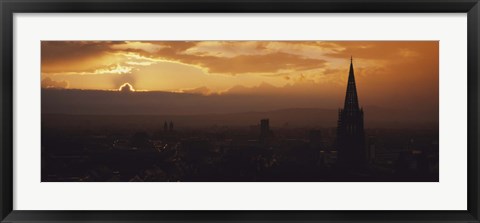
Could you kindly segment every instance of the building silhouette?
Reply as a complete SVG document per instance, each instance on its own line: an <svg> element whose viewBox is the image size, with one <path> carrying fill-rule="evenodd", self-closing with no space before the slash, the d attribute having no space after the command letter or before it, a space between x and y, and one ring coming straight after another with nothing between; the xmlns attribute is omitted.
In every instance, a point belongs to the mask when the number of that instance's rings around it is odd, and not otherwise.
<svg viewBox="0 0 480 223"><path fill-rule="evenodd" d="M260 139L263 141L267 139L271 136L271 132L269 124L269 119L261 119L260 124Z"/></svg>
<svg viewBox="0 0 480 223"><path fill-rule="evenodd" d="M364 166L367 158L365 146L364 117L363 108L360 108L358 98L355 80L353 64L353 60L351 57L351 60L344 106L344 108L339 110L336 144L338 152L338 164L343 167L348 168L358 168Z"/></svg>
<svg viewBox="0 0 480 223"><path fill-rule="evenodd" d="M172 121L170 121L169 128L169 132L173 132L174 130L174 125Z"/></svg>

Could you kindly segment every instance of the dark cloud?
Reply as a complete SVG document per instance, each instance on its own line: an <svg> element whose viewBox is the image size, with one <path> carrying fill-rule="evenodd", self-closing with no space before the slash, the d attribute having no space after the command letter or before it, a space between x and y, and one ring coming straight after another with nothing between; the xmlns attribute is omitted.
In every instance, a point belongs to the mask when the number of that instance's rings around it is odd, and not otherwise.
<svg viewBox="0 0 480 223"><path fill-rule="evenodd" d="M97 41L41 41L41 53L42 63L54 63L60 61L72 60L73 59L77 60L89 57L94 57L109 51L112 44L119 44L124 42Z"/></svg>
<svg viewBox="0 0 480 223"><path fill-rule="evenodd" d="M44 88L67 88L68 86L68 82L66 81L56 81L52 79L49 77L45 78L43 78L41 82L41 87Z"/></svg>
<svg viewBox="0 0 480 223"><path fill-rule="evenodd" d="M330 53L327 53L328 56L339 58L348 58L351 56L358 59L387 60L403 60L407 58L418 58L428 56L433 50L438 49L438 41L343 41L345 42L339 41L340 42L335 42L336 46Z"/></svg>
<svg viewBox="0 0 480 223"><path fill-rule="evenodd" d="M100 61L86 61L84 67L77 66L77 64L92 58L99 58L108 54L123 53L134 53L144 57L145 60L161 60L177 62L199 66L211 73L238 74L245 73L274 73L283 70L295 70L300 71L323 67L326 61L321 59L307 58L299 55L283 52L260 52L267 49L265 47L266 42L261 42L257 45L256 50L260 51L259 54L249 55L238 54L232 57L219 57L200 53L194 54L186 54L185 51L197 45L200 42L192 41L173 41L143 42L163 46L153 52L134 46L130 47L124 42L105 42L83 41L44 41L42 44L42 72L81 72L99 69L99 66L112 66L112 64L101 65ZM225 48L233 47L235 42L225 42ZM69 70L68 66L76 70ZM126 58L124 62L129 61ZM120 50L118 46L122 46Z"/></svg>

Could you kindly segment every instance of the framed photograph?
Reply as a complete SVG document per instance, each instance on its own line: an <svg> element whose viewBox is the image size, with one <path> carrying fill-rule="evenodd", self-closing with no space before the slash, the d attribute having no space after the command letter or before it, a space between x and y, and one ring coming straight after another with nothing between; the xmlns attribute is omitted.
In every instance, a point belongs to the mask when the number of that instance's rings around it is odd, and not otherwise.
<svg viewBox="0 0 480 223"><path fill-rule="evenodd" d="M56 1L44 0L8 1L1 1L1 145L1 222L212 222L330 222L334 221L351 222L389 221L410 222L480 222L479 211L478 95L479 5L477 0L387 1L294 1L288 0L236 1L119 1Z"/></svg>

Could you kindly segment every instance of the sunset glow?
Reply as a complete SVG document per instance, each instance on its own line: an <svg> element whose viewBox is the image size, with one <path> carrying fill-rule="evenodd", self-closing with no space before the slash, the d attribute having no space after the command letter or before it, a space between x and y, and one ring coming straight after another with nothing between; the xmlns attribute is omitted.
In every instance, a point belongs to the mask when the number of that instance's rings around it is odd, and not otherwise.
<svg viewBox="0 0 480 223"><path fill-rule="evenodd" d="M42 41L42 88L61 88L91 90L116 90L124 83L129 83L139 91L161 91L209 95L216 94L254 94L305 95L309 97L328 95L340 98L347 76L350 56L353 56L359 86L359 93L366 104L389 104L391 98L396 98L396 103L408 106L426 106L424 101L430 101L434 107L438 105L437 100L425 100L438 98L438 41L250 41L71 41Z"/></svg>
<svg viewBox="0 0 480 223"><path fill-rule="evenodd" d="M351 182L439 182L439 41L120 41L42 41L42 83L41 98L42 130L42 182Z"/></svg>
<svg viewBox="0 0 480 223"><path fill-rule="evenodd" d="M118 90L124 92L131 92L135 91L135 90L131 84L129 83L124 83L123 86L122 84Z"/></svg>

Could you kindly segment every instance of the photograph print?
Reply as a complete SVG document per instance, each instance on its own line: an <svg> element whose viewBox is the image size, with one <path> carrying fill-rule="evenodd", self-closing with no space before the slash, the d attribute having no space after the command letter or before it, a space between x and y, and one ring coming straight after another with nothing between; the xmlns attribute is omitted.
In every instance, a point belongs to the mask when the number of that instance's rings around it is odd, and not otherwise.
<svg viewBox="0 0 480 223"><path fill-rule="evenodd" d="M203 41L133 41L41 41L41 147L41 182L439 182L439 41Z"/></svg>

